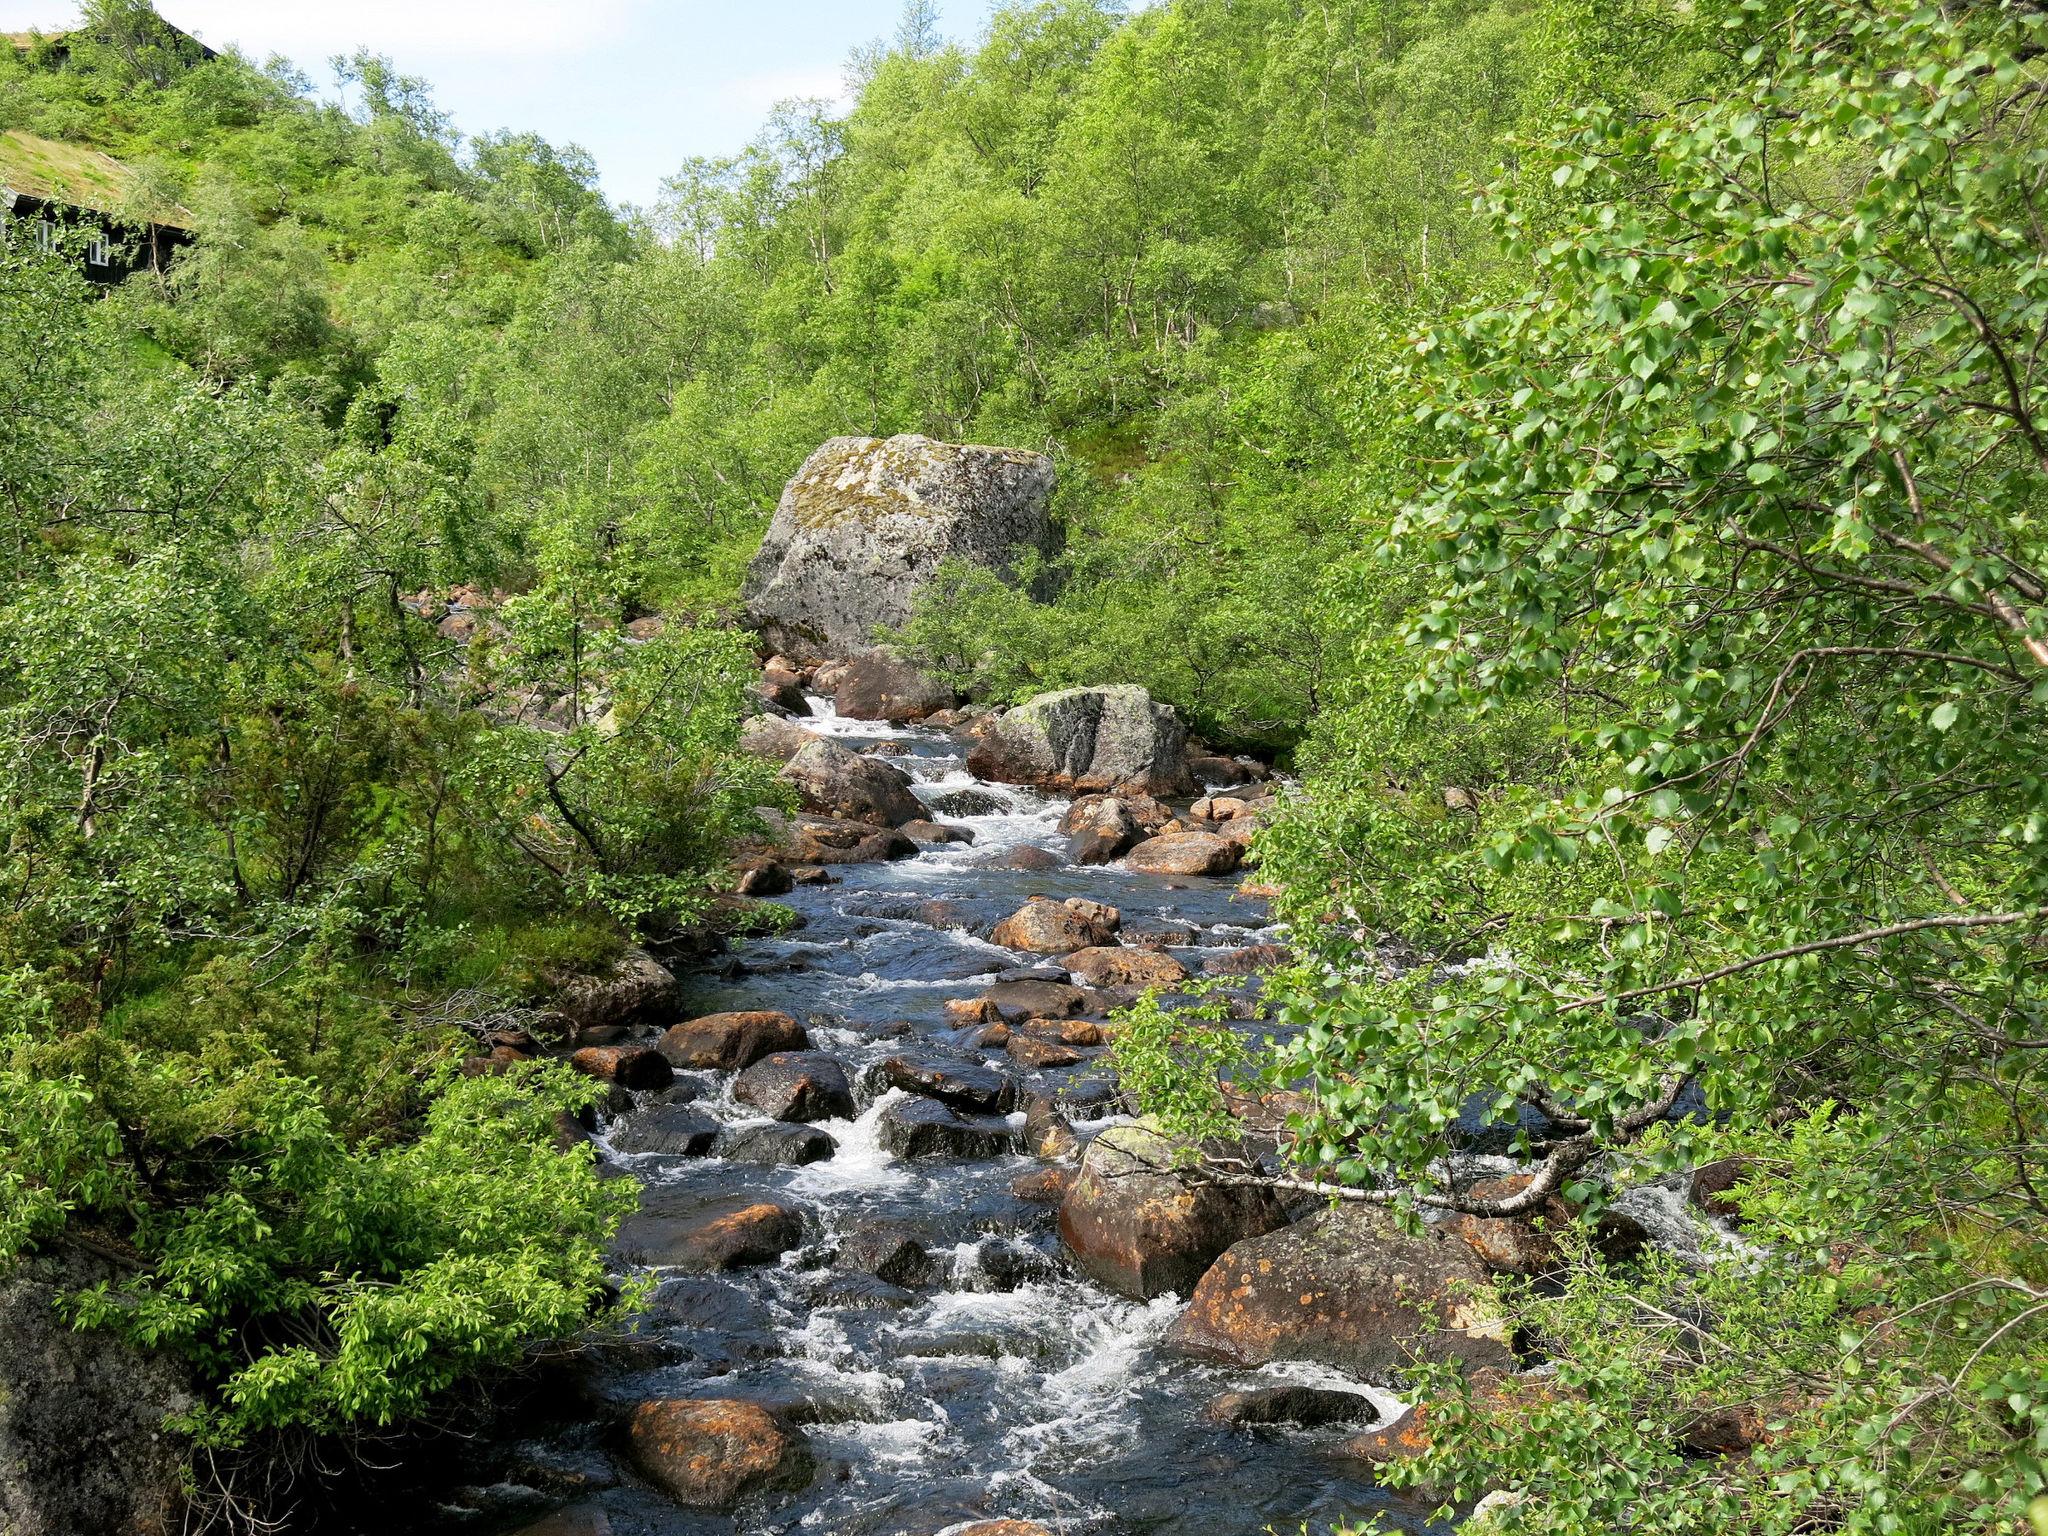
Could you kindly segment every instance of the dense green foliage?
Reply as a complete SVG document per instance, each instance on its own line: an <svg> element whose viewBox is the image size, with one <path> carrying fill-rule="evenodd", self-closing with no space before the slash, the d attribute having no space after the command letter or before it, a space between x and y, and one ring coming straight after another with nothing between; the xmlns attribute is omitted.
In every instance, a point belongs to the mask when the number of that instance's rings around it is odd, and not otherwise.
<svg viewBox="0 0 2048 1536"><path fill-rule="evenodd" d="M590 190L588 168L526 139L457 146L416 85L359 59L360 116L312 106L288 76L177 50L143 8L109 4L64 61L0 59L0 111L10 123L119 149L198 213L199 240L169 268L95 301L68 254L0 230L0 876L0 1258L54 1243L114 1257L116 1280L71 1302L77 1320L178 1350L207 1391L181 1427L214 1462L232 1511L252 1513L284 1445L438 1413L448 1387L583 1325L604 1297L603 1244L633 1196L559 1132L600 1086L553 1065L471 1076L457 1065L500 1030L548 1033L544 1003L563 978L700 919L731 842L777 794L735 741L755 664L746 643L679 602L650 617L715 540L622 526L600 487L657 410L658 357L598 368L610 323L634 324L655 300L613 275L632 238Z"/></svg>
<svg viewBox="0 0 2048 1536"><path fill-rule="evenodd" d="M1451 1199L1429 1169L1465 1104L1549 1115L1537 1184L1596 1204L1614 1189L1728 1153L1748 1157L1746 1251L1611 1273L1589 1260L1562 1296L1529 1296L1522 1319L1561 1366L1552 1392L1441 1416L1435 1453L1404 1476L1528 1494L1500 1530L2018 1531L2048 1477L2048 1208L2043 1202L2043 785L2036 750L2048 698L2041 389L2031 362L2042 330L2040 17L2028 7L1732 1L1673 12L1664 57L1691 56L1697 82L1678 105L1597 106L1576 112L1487 203L1503 251L1528 271L1528 288L1432 329L1418 348L1419 421L1438 451L1380 556L1426 581L1385 679L1320 726L1313 790L1265 851L1343 981L1297 987L1281 1075L1315 1082L1311 1154L1347 1181L1394 1175L1411 1201ZM1767 1426L1754 1450L1684 1456L1678 1446L1702 1416L1741 1412ZM1417 964L1388 980L1351 934L1400 936ZM1679 1094L1697 1094L1703 1116L1669 1119Z"/></svg>
<svg viewBox="0 0 2048 1536"><path fill-rule="evenodd" d="M684 167L653 211L608 210L583 156L514 134L461 144L418 83L369 55L349 63L358 111L317 105L289 69L179 56L130 0L106 0L70 61L0 58L0 124L107 147L195 213L200 239L171 269L90 304L60 261L0 250L0 606L5 922L0 928L0 1249L91 1231L134 1245L138 1277L79 1310L186 1349L216 1388L198 1426L212 1444L415 1415L461 1374L581 1317L614 1201L551 1130L579 1090L552 1074L459 1079L447 1063L569 968L686 922L766 784L732 749L748 657L717 624L783 480L825 435L909 431L1043 447L1059 460L1065 552L1022 589L959 570L899 637L926 666L989 698L1096 680L1144 682L1217 741L1294 752L1304 781L1258 850L1305 963L1284 981L1272 1078L1315 1091L1299 1146L1320 1177L1411 1210L1461 1202L1440 1161L1459 1116L1547 1118L1520 1209L1556 1192L1582 1208L1718 1155L1747 1158L1744 1240L1702 1263L1607 1263L1568 1231L1569 1275L1508 1297L1555 1379L1509 1397L1425 1372L1436 1448L1396 1480L1522 1494L1503 1531L2020 1531L2048 1478L2041 720L2048 653L2041 104L2044 19L2024 0L1176 0L1127 17L1105 0L1008 5L971 49L914 29L857 60L855 107L785 106L743 155ZM1145 1004L1118 1046L1127 1082L1179 1132L1220 1129L1248 1050L1214 1007ZM1681 1450L1701 1421L1736 1413L1762 1433L1723 1455ZM472 617L429 622L458 585L489 596Z"/></svg>

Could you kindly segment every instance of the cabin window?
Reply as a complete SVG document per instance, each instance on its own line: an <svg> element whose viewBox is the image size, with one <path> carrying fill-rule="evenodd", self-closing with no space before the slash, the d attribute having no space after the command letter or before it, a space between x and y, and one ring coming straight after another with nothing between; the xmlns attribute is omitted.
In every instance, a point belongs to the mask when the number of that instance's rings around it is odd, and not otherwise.
<svg viewBox="0 0 2048 1536"><path fill-rule="evenodd" d="M38 219L35 225L37 246L43 251L52 252L57 249L57 229L51 221Z"/></svg>
<svg viewBox="0 0 2048 1536"><path fill-rule="evenodd" d="M110 247L107 238L103 235L93 235L89 241L87 251L88 264L105 267L111 263Z"/></svg>

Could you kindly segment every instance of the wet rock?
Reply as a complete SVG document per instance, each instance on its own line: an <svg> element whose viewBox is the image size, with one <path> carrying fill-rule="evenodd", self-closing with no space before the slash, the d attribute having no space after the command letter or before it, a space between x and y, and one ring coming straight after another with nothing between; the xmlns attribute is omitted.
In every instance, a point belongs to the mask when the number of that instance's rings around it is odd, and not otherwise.
<svg viewBox="0 0 2048 1536"><path fill-rule="evenodd" d="M654 1047L635 1045L586 1046L571 1054L570 1061L578 1070L628 1089L657 1089L667 1087L673 1079L673 1065Z"/></svg>
<svg viewBox="0 0 2048 1536"><path fill-rule="evenodd" d="M849 659L836 670L832 695L835 710L842 718L903 724L922 720L955 704L953 688L926 676L912 666L877 652Z"/></svg>
<svg viewBox="0 0 2048 1536"><path fill-rule="evenodd" d="M881 1115L879 1125L881 1144L896 1156L909 1159L935 1157L963 1160L989 1159L1020 1150L1019 1134L1002 1118L991 1116L963 1116L934 1098L910 1097L891 1105Z"/></svg>
<svg viewBox="0 0 2048 1536"><path fill-rule="evenodd" d="M987 867L1011 869L1029 872L1048 872L1062 867L1062 861L1056 854L1035 845L1025 844L992 858Z"/></svg>
<svg viewBox="0 0 2048 1536"><path fill-rule="evenodd" d="M1145 689L1132 685L1072 689L1039 695L996 719L968 757L968 771L983 779L1068 792L1128 790L1164 796L1192 793L1195 786L1187 764L1185 727L1171 708L1154 702Z"/></svg>
<svg viewBox="0 0 2048 1536"><path fill-rule="evenodd" d="M1573 1209L1554 1194L1525 1216L1489 1217L1458 1214L1443 1220L1438 1229L1465 1242L1488 1269L1496 1273L1536 1276L1555 1272L1564 1262L1554 1234L1573 1220ZM1473 1183L1465 1193L1479 1200L1503 1200L1523 1191L1534 1176L1522 1174Z"/></svg>
<svg viewBox="0 0 2048 1536"><path fill-rule="evenodd" d="M1056 955L1113 942L1121 918L1114 908L1078 898L1060 901L1034 896L1022 907L996 925L989 938L999 946L1036 954Z"/></svg>
<svg viewBox="0 0 2048 1536"><path fill-rule="evenodd" d="M800 817L784 832L783 851L793 863L822 866L884 862L915 857L919 851L916 844L898 828L877 826L867 822L809 815Z"/></svg>
<svg viewBox="0 0 2048 1536"><path fill-rule="evenodd" d="M672 1010L678 986L673 974L644 949L630 949L599 974L575 976L564 981L556 993L553 1006L580 1032L596 1027L637 1025Z"/></svg>
<svg viewBox="0 0 2048 1536"><path fill-rule="evenodd" d="M816 733L787 718L778 715L762 714L748 719L742 727L739 743L741 750L752 756L786 764L805 747L821 739Z"/></svg>
<svg viewBox="0 0 2048 1536"><path fill-rule="evenodd" d="M48 1253L15 1259L0 1282L0 1530L11 1536L78 1536L99 1532L157 1536L183 1529L180 1477L186 1444L164 1427L166 1418L198 1406L184 1368L167 1352L145 1351L108 1332L74 1330L59 1310L58 1299L102 1282L123 1283L113 1264L78 1254Z"/></svg>
<svg viewBox="0 0 2048 1536"><path fill-rule="evenodd" d="M698 1070L742 1070L771 1053L804 1050L811 1044L807 1031L788 1014L771 1011L738 1011L707 1015L675 1025L664 1034L657 1049L673 1067Z"/></svg>
<svg viewBox="0 0 2048 1536"><path fill-rule="evenodd" d="M1082 1052L1072 1047L1053 1041L1017 1033L1011 1035L1005 1044L1008 1055L1020 1065L1030 1070L1050 1070L1076 1065L1085 1059Z"/></svg>
<svg viewBox="0 0 2048 1536"><path fill-rule="evenodd" d="M1054 1041L1064 1045L1086 1048L1097 1048L1109 1043L1110 1035L1108 1027L1098 1021L1082 1018L1040 1019L1024 1020L1014 1027L1016 1031L1035 1038Z"/></svg>
<svg viewBox="0 0 2048 1536"><path fill-rule="evenodd" d="M840 1063L831 1057L815 1052L781 1052L766 1056L744 1070L733 1084L733 1098L779 1121L806 1122L829 1119L850 1119L855 1114L851 1087Z"/></svg>
<svg viewBox="0 0 2048 1536"><path fill-rule="evenodd" d="M1123 802L1111 796L1092 796L1076 800L1065 813L1058 829L1069 838L1068 854L1074 863L1082 865L1101 865L1113 862L1142 840L1144 834Z"/></svg>
<svg viewBox="0 0 2048 1536"><path fill-rule="evenodd" d="M915 1305L919 1299L916 1292L868 1274L858 1273L826 1274L815 1282L811 1295L811 1305L870 1310L899 1310Z"/></svg>
<svg viewBox="0 0 2048 1536"><path fill-rule="evenodd" d="M867 1081L873 1090L896 1088L972 1113L999 1113L1009 1111L1017 1101L1016 1082L1003 1073L979 1065L926 1054L900 1053L884 1058L868 1070Z"/></svg>
<svg viewBox="0 0 2048 1536"><path fill-rule="evenodd" d="M1080 950L1067 956L1065 963L1078 982L1095 987L1170 987L1187 980L1187 969L1172 956L1156 951L1115 946L1104 946Z"/></svg>
<svg viewBox="0 0 2048 1536"><path fill-rule="evenodd" d="M756 1404L732 1399L683 1400L669 1399L642 1403L633 1413L627 1433L631 1460L641 1474L683 1508L726 1510L748 1495L768 1491L794 1492L809 1486L816 1466L806 1438L787 1421Z"/></svg>
<svg viewBox="0 0 2048 1536"><path fill-rule="evenodd" d="M915 843L924 846L970 845L976 841L974 832L970 829L942 824L928 820L915 820L904 824L900 830Z"/></svg>
<svg viewBox="0 0 2048 1536"><path fill-rule="evenodd" d="M1195 877L1226 874L1236 869L1241 860L1243 849L1236 843L1209 833L1195 832L1172 832L1135 845L1125 856L1125 867L1134 872L1163 876Z"/></svg>
<svg viewBox="0 0 2048 1536"><path fill-rule="evenodd" d="M948 1536L1054 1536L1049 1528L1033 1522L1006 1519L973 1523L953 1529Z"/></svg>
<svg viewBox="0 0 2048 1536"><path fill-rule="evenodd" d="M1170 1350L1250 1367L1281 1359L1327 1364L1359 1379L1385 1381L1414 1358L1478 1368L1512 1369L1514 1362L1480 1265L1465 1243L1439 1233L1414 1238L1398 1231L1383 1214L1349 1206L1320 1212L1295 1225L1236 1243L1200 1281L1186 1310L1165 1336Z"/></svg>
<svg viewBox="0 0 2048 1536"><path fill-rule="evenodd" d="M911 1287L927 1284L934 1278L936 1267L930 1254L914 1235L903 1229L889 1226L876 1226L858 1229L842 1243L837 1258L840 1267L879 1278L895 1285Z"/></svg>
<svg viewBox="0 0 2048 1536"><path fill-rule="evenodd" d="M1201 967L1204 974L1215 976L1253 975L1272 971L1294 963L1292 951L1282 944L1258 943L1235 949L1220 955L1204 957Z"/></svg>
<svg viewBox="0 0 2048 1536"><path fill-rule="evenodd" d="M1011 1192L1014 1197L1029 1204L1051 1206L1058 1206L1064 1199L1073 1177L1072 1170L1064 1167L1049 1167L1020 1175L1012 1182Z"/></svg>
<svg viewBox="0 0 2048 1536"><path fill-rule="evenodd" d="M1020 545L1049 555L1055 542L1048 508L1054 482L1053 463L1043 455L1022 450L950 444L911 434L885 439L838 436L816 450L787 485L766 536L747 573L741 596L747 620L781 649L855 656L871 650L877 628L898 628L910 617L916 597L945 561L962 561L1005 572ZM813 685L828 686L822 672Z"/></svg>
<svg viewBox="0 0 2048 1536"><path fill-rule="evenodd" d="M1000 1019L1012 1025L1032 1019L1068 1017L1085 1011L1087 999L1082 990L1061 981L1029 979L999 982L982 995L980 1001Z"/></svg>
<svg viewBox="0 0 2048 1536"><path fill-rule="evenodd" d="M757 859L735 867L733 889L736 894L752 898L762 898L785 894L794 889L795 881L789 869L774 859Z"/></svg>
<svg viewBox="0 0 2048 1536"><path fill-rule="evenodd" d="M641 1209L622 1224L613 1249L624 1262L708 1273L773 1262L803 1241L803 1214L795 1207L778 1199L737 1196L705 1203L672 1185L646 1190Z"/></svg>
<svg viewBox="0 0 2048 1536"><path fill-rule="evenodd" d="M823 739L808 744L785 764L778 777L794 786L805 809L817 815L887 827L924 819L924 807L911 790L908 775L891 765Z"/></svg>
<svg viewBox="0 0 2048 1536"><path fill-rule="evenodd" d="M1026 1104L1024 1134L1025 1148L1034 1155L1047 1158L1065 1158L1079 1149L1079 1139L1055 1100L1042 1094L1033 1094Z"/></svg>
<svg viewBox="0 0 2048 1536"><path fill-rule="evenodd" d="M935 814L956 818L966 818L1004 814L1011 810L1010 803L1002 796L991 791L976 789L959 789L945 792L933 797L929 803L931 809Z"/></svg>
<svg viewBox="0 0 2048 1536"><path fill-rule="evenodd" d="M1239 1427L1280 1424L1313 1427L1376 1418L1379 1412L1374 1401L1363 1393L1295 1384L1221 1393L1207 1405L1207 1416L1218 1422Z"/></svg>
<svg viewBox="0 0 2048 1536"><path fill-rule="evenodd" d="M965 1289L978 1292L1009 1292L1026 1285L1043 1283L1056 1278L1060 1268L1051 1258L1028 1244L1004 1237L991 1237L980 1242L972 1252L964 1282Z"/></svg>
<svg viewBox="0 0 2048 1536"><path fill-rule="evenodd" d="M716 1146L716 1155L727 1160L763 1166L803 1166L830 1159L836 1153L837 1143L830 1134L812 1125L779 1124L737 1127L726 1132Z"/></svg>
<svg viewBox="0 0 2048 1536"><path fill-rule="evenodd" d="M1733 1157L1718 1160L1701 1166L1693 1171L1688 1184L1689 1198L1695 1207L1711 1216L1739 1224L1742 1210L1729 1193L1757 1170L1748 1158Z"/></svg>
<svg viewBox="0 0 2048 1536"><path fill-rule="evenodd" d="M634 1115L611 1133L610 1143L617 1152L633 1154L662 1154L693 1157L709 1155L719 1136L720 1123L704 1112L686 1104L664 1104L651 1107Z"/></svg>
<svg viewBox="0 0 2048 1536"><path fill-rule="evenodd" d="M1239 1241L1272 1230L1286 1220L1279 1203L1264 1189L1220 1186L1195 1180L1174 1167L1175 1145L1143 1125L1115 1126L1090 1143L1059 1214L1060 1236L1082 1270L1106 1288L1143 1301L1171 1292L1188 1295L1219 1255Z"/></svg>
<svg viewBox="0 0 2048 1536"><path fill-rule="evenodd" d="M1203 787L1229 787L1253 782L1253 768L1236 759L1212 754L1194 754L1189 759L1190 771Z"/></svg>

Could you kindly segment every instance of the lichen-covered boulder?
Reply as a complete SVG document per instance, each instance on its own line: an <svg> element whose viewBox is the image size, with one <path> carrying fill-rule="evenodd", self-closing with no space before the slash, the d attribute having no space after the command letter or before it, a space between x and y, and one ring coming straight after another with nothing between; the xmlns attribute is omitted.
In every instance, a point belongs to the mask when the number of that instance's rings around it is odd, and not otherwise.
<svg viewBox="0 0 2048 1536"><path fill-rule="evenodd" d="M1498 1313L1491 1304L1486 1272L1466 1244L1443 1234L1406 1236L1381 1212L1346 1207L1319 1212L1297 1224L1237 1243L1208 1270L1164 1341L1174 1351L1242 1366L1297 1360L1333 1367L1362 1380L1387 1382L1414 1358L1477 1369L1512 1370L1516 1364Z"/></svg>
<svg viewBox="0 0 2048 1536"><path fill-rule="evenodd" d="M992 721L969 756L969 771L982 779L1077 793L1127 790L1152 795L1190 795L1197 789L1188 766L1186 727L1171 707L1156 703L1145 689L1134 684L1072 689L1039 695Z"/></svg>
<svg viewBox="0 0 2048 1536"><path fill-rule="evenodd" d="M1142 1123L1111 1128L1090 1143L1059 1212L1059 1234L1081 1270L1098 1283L1129 1298L1148 1300L1168 1292L1189 1295L1216 1259L1234 1244L1284 1224L1286 1214L1271 1193L1261 1188L1226 1186L1200 1180L1175 1167L1176 1145Z"/></svg>
<svg viewBox="0 0 2048 1536"><path fill-rule="evenodd" d="M853 656L873 649L877 628L901 626L910 616L916 596L945 560L962 561L1007 571L1019 547L1051 553L1053 465L1044 455L1022 450L945 443L914 435L832 438L812 454L788 485L742 589L746 618L778 649Z"/></svg>
<svg viewBox="0 0 2048 1536"><path fill-rule="evenodd" d="M838 668L832 697L835 710L843 718L904 724L924 719L953 706L956 697L951 687L924 675L906 663L879 653L851 659Z"/></svg>

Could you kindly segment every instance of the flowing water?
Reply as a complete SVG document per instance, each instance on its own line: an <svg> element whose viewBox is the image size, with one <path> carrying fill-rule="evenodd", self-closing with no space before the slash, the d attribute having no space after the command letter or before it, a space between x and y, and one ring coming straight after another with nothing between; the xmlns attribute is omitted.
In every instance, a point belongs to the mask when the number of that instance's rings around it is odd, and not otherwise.
<svg viewBox="0 0 2048 1536"><path fill-rule="evenodd" d="M856 1119L823 1124L839 1145L833 1158L799 1168L763 1168L718 1159L616 1154L600 1133L600 1154L647 1184L650 1200L707 1201L742 1193L779 1196L806 1210L809 1240L776 1266L665 1280L633 1340L584 1373L583 1401L539 1405L544 1422L512 1458L503 1484L450 1499L435 1530L499 1531L523 1525L580 1482L617 1533L821 1532L836 1536L933 1536L973 1519L1026 1518L1073 1536L1238 1536L1316 1530L1375 1511L1412 1530L1425 1524L1333 1451L1354 1428L1232 1430L1207 1420L1203 1407L1219 1391L1302 1380L1338 1385L1328 1372L1299 1367L1236 1370L1175 1360L1158 1347L1180 1301L1129 1302L1076 1277L1062 1258L1052 1211L1013 1196L1012 1180L1044 1164L1023 1155L978 1162L895 1159L876 1137L884 1099L866 1103ZM989 864L1025 843L1063 852L1060 799L972 779L957 741L934 731L841 720L820 702L810 726L857 749L885 741L927 804L964 789L995 797L975 814L938 815L976 838L891 864L835 866L833 886L802 887L785 899L805 921L786 936L748 941L718 970L685 978L684 1016L740 1008L783 1010L810 1024L814 1048L839 1057L855 1080L866 1064L912 1043L964 1053L1045 1092L1068 1088L1083 1136L1108 1116L1107 1063L1029 1074L949 1024L943 1005L1035 962L974 937L1034 895L1090 897L1119 907L1126 932L1171 928L1187 967L1265 934L1263 906L1238 896L1235 880L1164 881L1111 866L1028 872ZM682 1511L614 1469L614 1410L651 1397L729 1397L782 1405L803 1421L821 1468L810 1490L714 1517ZM877 1222L909 1229L938 1258L941 1275L909 1299L827 1262L842 1235ZM759 1117L731 1099L729 1077L688 1074L704 1089L697 1106L734 1125ZM942 928L906 914L936 898L952 905Z"/></svg>

